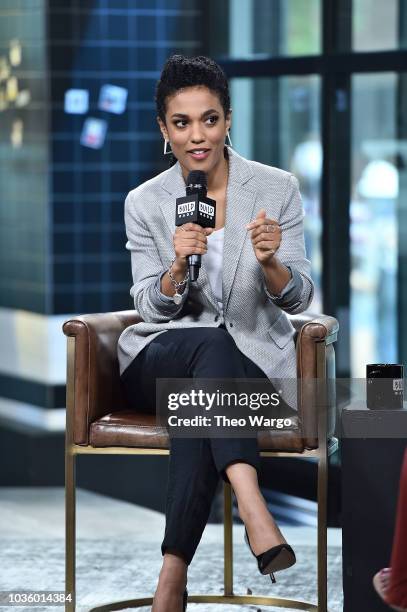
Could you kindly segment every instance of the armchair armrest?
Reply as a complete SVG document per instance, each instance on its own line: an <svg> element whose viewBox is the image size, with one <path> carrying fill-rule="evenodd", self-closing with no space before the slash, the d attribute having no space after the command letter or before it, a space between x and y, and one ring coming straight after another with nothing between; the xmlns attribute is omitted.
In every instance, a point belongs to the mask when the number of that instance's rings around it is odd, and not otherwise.
<svg viewBox="0 0 407 612"><path fill-rule="evenodd" d="M63 332L68 338L68 357L67 398L73 398L67 401L67 410L71 411L72 435L72 441L76 444L88 444L89 424L107 414L127 407L127 403L120 384L119 365L117 355L117 344L119 336L125 328L142 320L134 310L115 312L80 315L63 323Z"/></svg>
<svg viewBox="0 0 407 612"><path fill-rule="evenodd" d="M305 314L301 314L295 315L288 315L288 317L298 332L306 325L306 327L303 331L306 335L312 337L317 341L323 341L327 344L336 341L339 328L339 323L334 317L323 314L315 314L311 313Z"/></svg>
<svg viewBox="0 0 407 612"><path fill-rule="evenodd" d="M334 342L336 341L339 328L339 323L334 317L322 314L310 314L293 315L289 317L297 332L296 340L297 362L297 370L299 394L298 399L303 431L305 448L318 448L318 409L315 393L315 385L311 384L313 379L323 379L326 383L326 401L327 405L326 424L327 439L334 435L336 418L336 397L335 380L336 376Z"/></svg>

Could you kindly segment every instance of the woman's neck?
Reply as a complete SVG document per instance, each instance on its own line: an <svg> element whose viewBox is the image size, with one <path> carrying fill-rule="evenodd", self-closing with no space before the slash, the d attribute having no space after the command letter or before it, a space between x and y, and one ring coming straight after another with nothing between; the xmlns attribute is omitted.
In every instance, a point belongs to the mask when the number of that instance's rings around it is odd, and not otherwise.
<svg viewBox="0 0 407 612"><path fill-rule="evenodd" d="M216 192L223 191L226 187L228 181L229 163L227 159L222 156L221 162L208 174L207 179L207 185L208 191L212 192Z"/></svg>

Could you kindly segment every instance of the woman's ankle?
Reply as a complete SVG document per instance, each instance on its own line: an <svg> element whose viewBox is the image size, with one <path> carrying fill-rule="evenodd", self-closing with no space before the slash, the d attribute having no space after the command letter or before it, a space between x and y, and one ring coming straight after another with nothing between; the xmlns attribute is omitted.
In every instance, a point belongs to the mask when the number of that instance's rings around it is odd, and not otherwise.
<svg viewBox="0 0 407 612"><path fill-rule="evenodd" d="M171 551L168 549L164 555L163 560L163 564L161 569L159 578L161 582L167 584L172 583L176 586L180 586L184 590L186 586L188 566L181 554L175 551Z"/></svg>
<svg viewBox="0 0 407 612"><path fill-rule="evenodd" d="M268 511L264 498L260 492L258 495L253 497L249 502L238 502L238 510L241 520L245 523L257 518L261 512Z"/></svg>

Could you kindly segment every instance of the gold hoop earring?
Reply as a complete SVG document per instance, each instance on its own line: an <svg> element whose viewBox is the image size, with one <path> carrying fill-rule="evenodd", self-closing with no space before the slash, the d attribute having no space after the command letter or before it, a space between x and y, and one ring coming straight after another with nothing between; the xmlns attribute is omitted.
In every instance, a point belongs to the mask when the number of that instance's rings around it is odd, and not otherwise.
<svg viewBox="0 0 407 612"><path fill-rule="evenodd" d="M172 149L167 150L167 144L169 144L169 141L166 139L164 139L164 149L163 154L166 155L170 154L172 153Z"/></svg>
<svg viewBox="0 0 407 612"><path fill-rule="evenodd" d="M232 142L230 136L230 134L229 129L226 136L226 138L230 141L228 142L225 141L225 145L228 146L233 147Z"/></svg>

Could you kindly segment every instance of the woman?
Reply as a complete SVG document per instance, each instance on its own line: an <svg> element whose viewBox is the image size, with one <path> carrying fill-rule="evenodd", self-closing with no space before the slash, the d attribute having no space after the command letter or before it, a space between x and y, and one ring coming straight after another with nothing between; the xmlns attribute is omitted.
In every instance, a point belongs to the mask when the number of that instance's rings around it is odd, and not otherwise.
<svg viewBox="0 0 407 612"><path fill-rule="evenodd" d="M407 448L404 453L403 463L401 469L395 528L393 538L393 542L390 567L383 568L373 576L373 585L378 594L382 599L390 608L399 612L407 612Z"/></svg>
<svg viewBox="0 0 407 612"><path fill-rule="evenodd" d="M192 58L175 55L166 62L156 89L157 119L164 141L164 154L170 145L174 163L170 168L130 192L125 201L126 247L131 251L133 282L131 290L135 307L144 321L126 329L120 337L118 351L122 381L130 401L136 397L153 412L155 405L155 379L159 376L185 378L281 378L281 396L295 407L288 379L296 379L295 330L283 311L297 313L306 309L312 300L314 288L310 275L310 263L305 256L302 207L297 180L288 172L245 159L224 143L232 123L227 78L218 64L203 56ZM257 558L259 571L270 575L295 563L295 557L269 512L258 485L259 455L256 437L243 439L171 438L165 534L161 548L164 559L152 608L153 612L178 611L186 608L187 571L204 530L220 475L232 485L251 550ZM216 227L204 229L192 222L175 228L175 199L185 194L187 175L194 170L202 170L207 176L208 196L216 200ZM201 254L203 262L198 280L189 283L186 257L191 254Z"/></svg>

